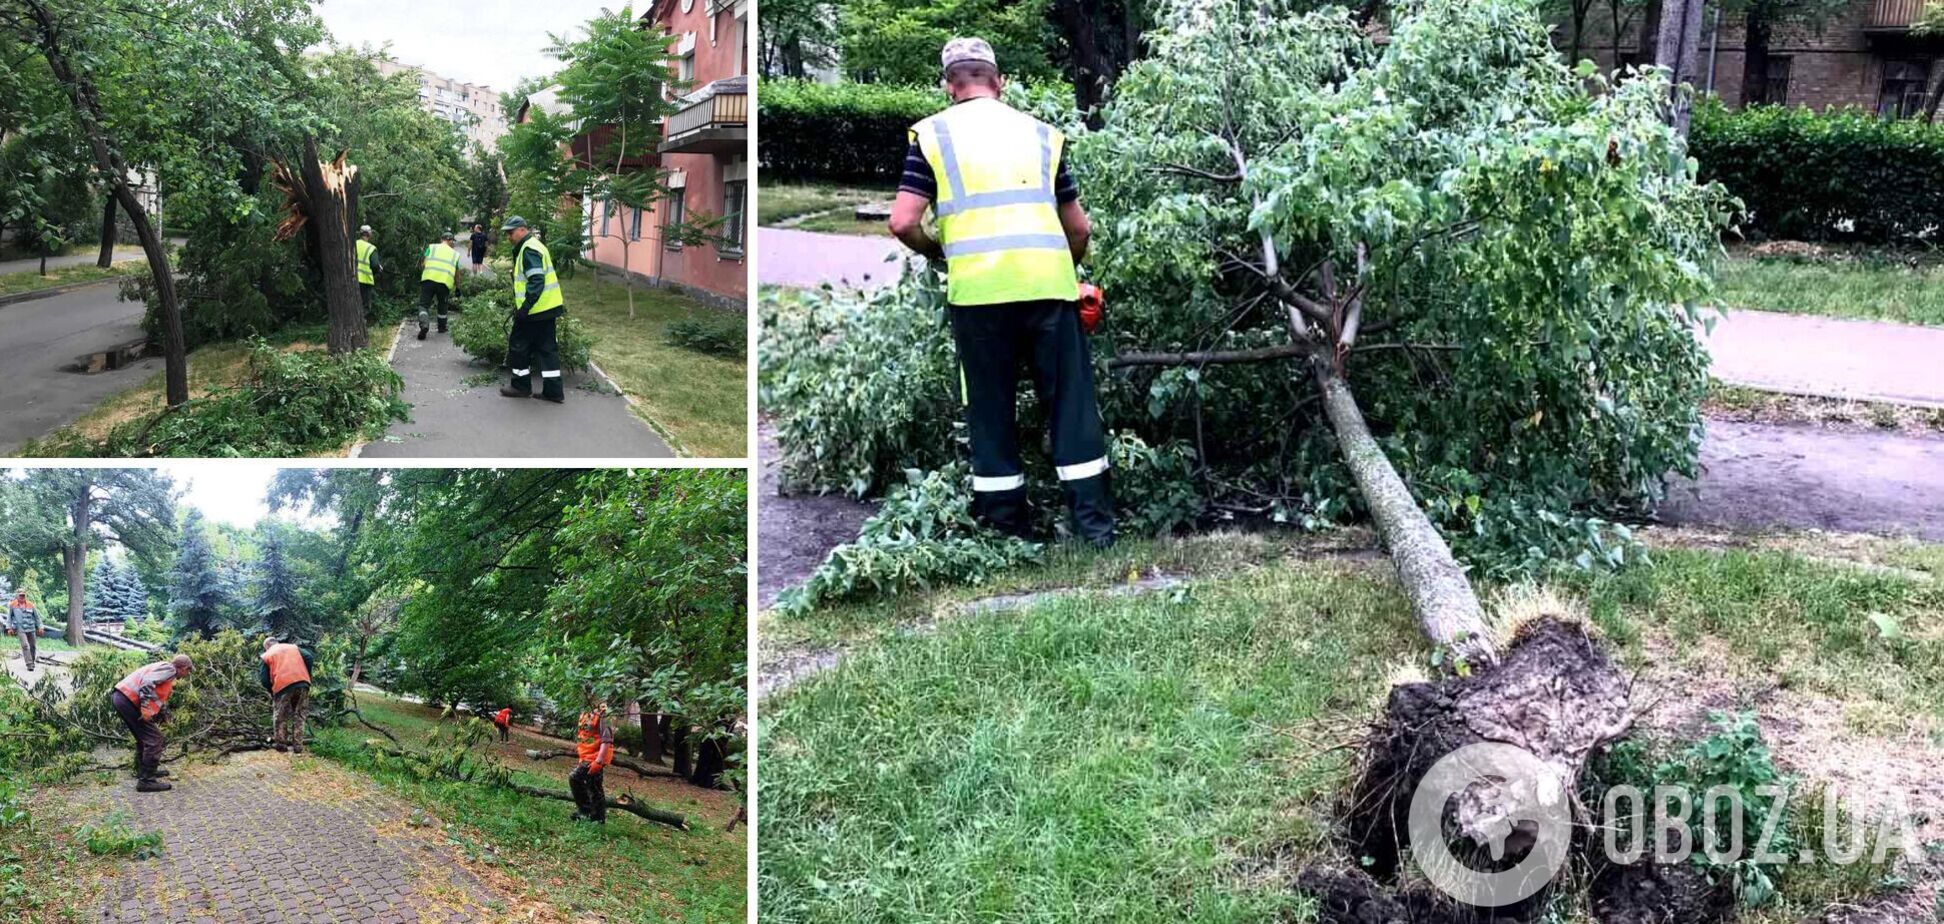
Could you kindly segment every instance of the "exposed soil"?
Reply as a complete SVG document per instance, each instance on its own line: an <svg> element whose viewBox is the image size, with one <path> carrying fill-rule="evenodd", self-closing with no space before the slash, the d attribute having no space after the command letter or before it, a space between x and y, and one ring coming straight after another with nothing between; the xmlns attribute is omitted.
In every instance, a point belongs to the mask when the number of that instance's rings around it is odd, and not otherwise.
<svg viewBox="0 0 1944 924"><path fill-rule="evenodd" d="M862 524L875 510L877 505L855 501L840 495L812 496L787 496L780 493L780 451L768 419L759 421L759 524L758 609L768 609L782 590L800 584L820 565L832 548L855 538Z"/></svg>
<svg viewBox="0 0 1944 924"><path fill-rule="evenodd" d="M1944 439L1858 432L1834 432L1810 425L1783 425L1710 420L1701 452L1702 477L1673 484L1658 514L1669 523L1756 529L1782 527L1910 535L1944 542Z"/></svg>

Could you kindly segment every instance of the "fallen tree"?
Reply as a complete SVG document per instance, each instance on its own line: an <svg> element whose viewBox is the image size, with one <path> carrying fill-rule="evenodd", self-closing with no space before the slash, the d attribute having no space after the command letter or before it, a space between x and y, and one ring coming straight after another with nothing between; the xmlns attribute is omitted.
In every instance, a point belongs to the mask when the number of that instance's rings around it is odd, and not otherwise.
<svg viewBox="0 0 1944 924"><path fill-rule="evenodd" d="M511 777L511 771L496 762L478 756L473 750L485 739L486 733L478 728L482 723L475 720L469 723L446 723L432 733L428 749L420 750L381 745L375 739L366 741L366 748L393 759L417 776L501 787L529 796L574 802L572 793L515 782ZM686 830L686 819L681 814L645 806L626 793L618 797L608 797L603 801L609 809L622 811L652 822Z"/></svg>
<svg viewBox="0 0 1944 924"><path fill-rule="evenodd" d="M641 777L655 776L682 779L683 775L664 767L641 763L625 756L617 755L612 760L612 764L632 771ZM578 759L573 752L555 749L525 749L525 755L529 760L544 761L565 757Z"/></svg>

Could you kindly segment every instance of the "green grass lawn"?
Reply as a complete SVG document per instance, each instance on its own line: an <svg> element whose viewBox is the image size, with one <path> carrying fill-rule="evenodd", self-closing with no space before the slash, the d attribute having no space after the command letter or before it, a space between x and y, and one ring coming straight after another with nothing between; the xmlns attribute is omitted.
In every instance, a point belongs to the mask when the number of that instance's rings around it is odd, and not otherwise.
<svg viewBox="0 0 1944 924"><path fill-rule="evenodd" d="M844 208L847 221L848 209L862 203L891 199L896 190L858 188L826 183L779 181L763 181L758 191L758 217L760 225L768 226L787 219Z"/></svg>
<svg viewBox="0 0 1944 924"><path fill-rule="evenodd" d="M104 270L92 264L53 269L46 277L34 271L0 275L0 297L72 284L112 279L145 268L146 264L140 260L123 260Z"/></svg>
<svg viewBox="0 0 1944 924"><path fill-rule="evenodd" d="M78 650L68 644L62 636L51 634L38 640L37 653L43 656L51 652L73 652ZM10 657L21 650L21 641L18 636L0 634L0 652L5 652Z"/></svg>
<svg viewBox="0 0 1944 924"><path fill-rule="evenodd" d="M599 339L593 350L594 361L640 403L647 419L659 427L678 451L693 457L745 458L748 451L747 373L744 360L714 356L672 345L665 339L669 324L688 318L720 323L737 315L706 306L669 290L643 287L634 291L635 317L629 318L628 293L621 284L596 278L585 270L563 281L569 310Z"/></svg>
<svg viewBox="0 0 1944 924"><path fill-rule="evenodd" d="M1075 552L1049 565L1059 584L1077 579L1090 590L1048 598L1025 609L947 620L934 633L893 632L894 620L947 611L966 591L908 595L902 604L843 607L771 623L781 637L823 638L827 622L860 643L844 665L765 701L760 726L760 872L765 918L783 922L1137 921L1256 922L1313 920L1314 910L1288 886L1304 860L1328 854L1328 814L1349 770L1347 749L1378 711L1394 670L1429 654L1385 563L1288 558L1260 537L1233 537L1183 555L1170 543L1138 544L1095 566ZM1944 724L1944 587L1778 551L1662 548L1651 567L1569 581L1561 591L1580 602L1633 669L1658 655L1683 675L1831 700L1848 716L1860 741ZM1784 898L1743 920L1789 922L1850 891L1842 879L1805 875L1780 882ZM1143 561L1205 573L1184 589L1123 596L1104 592ZM1901 624L1902 638L1886 641L1870 613Z"/></svg>
<svg viewBox="0 0 1944 924"><path fill-rule="evenodd" d="M1740 254L1723 261L1717 277L1720 302L1727 307L1944 326L1944 266L1930 264L1913 268L1894 261L1861 259L1853 261L1810 262L1752 258Z"/></svg>
<svg viewBox="0 0 1944 924"><path fill-rule="evenodd" d="M630 790L651 805L684 813L691 827L683 832L615 811L601 828L573 822L571 802L547 800L482 785L424 781L402 772L377 766L362 742L376 734L354 724L319 732L315 751L372 777L389 790L449 821L448 836L474 859L493 867L575 920L706 922L741 922L746 916L746 827L731 834L722 830L735 806L732 794L706 791L675 781L642 781L617 766L606 774L610 798ZM420 747L439 720L436 713L424 707L367 695L358 700L366 718L393 731L407 746ZM561 747L561 743L517 736L511 745L491 745L496 757L516 770L515 781L565 791L569 761L537 763L522 759L521 748Z"/></svg>

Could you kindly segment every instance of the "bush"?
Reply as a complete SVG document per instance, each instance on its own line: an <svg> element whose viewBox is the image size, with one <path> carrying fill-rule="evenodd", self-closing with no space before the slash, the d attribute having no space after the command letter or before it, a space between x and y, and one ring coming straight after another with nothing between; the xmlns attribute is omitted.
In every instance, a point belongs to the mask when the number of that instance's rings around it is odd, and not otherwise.
<svg viewBox="0 0 1944 924"><path fill-rule="evenodd" d="M780 79L765 81L758 102L762 134L759 152L760 168L767 179L822 179L850 182L895 183L902 173L909 126L943 109L948 101L936 87L849 83L831 84ZM1007 103L1038 112L1048 107L1072 108L1072 89L1062 84L1008 86Z"/></svg>
<svg viewBox="0 0 1944 924"><path fill-rule="evenodd" d="M100 824L81 827L77 832L89 852L97 856L109 856L137 860L153 858L161 855L162 837L160 831L134 832L128 827L125 815L118 811L109 814Z"/></svg>
<svg viewBox="0 0 1944 924"><path fill-rule="evenodd" d="M450 330L454 343L467 353L498 368L505 365L508 342L512 324L511 312L505 301L494 298L477 296L462 302L463 310L452 322ZM591 350L595 340L577 318L567 315L557 323L557 336L563 369L570 371L587 370L591 364Z"/></svg>
<svg viewBox="0 0 1944 924"><path fill-rule="evenodd" d="M747 342L746 325L739 319L727 319L716 321L685 319L672 323L667 329L666 340L671 345L707 354L732 358L742 356Z"/></svg>
<svg viewBox="0 0 1944 924"><path fill-rule="evenodd" d="M260 340L254 341L243 382L219 389L175 408L118 425L102 440L36 446L36 451L52 454L106 457L176 456L181 457L296 456L337 450L359 435L376 436L393 420L408 420L409 406L399 398L404 383L380 354L367 349L336 357L322 351L285 352Z"/></svg>
<svg viewBox="0 0 1944 924"><path fill-rule="evenodd" d="M1716 102L1696 107L1689 144L1704 179L1718 181L1745 203L1745 229L1757 237L1805 240L1849 240L1882 243L1934 237L1944 224L1944 127L1913 120L1887 120L1857 109L1819 114L1803 108L1763 106L1732 112Z"/></svg>
<svg viewBox="0 0 1944 924"><path fill-rule="evenodd" d="M462 301L467 300L474 296L494 294L502 290L510 290L510 284L504 281L507 277L490 275L483 273L472 273L468 271L462 273L457 280L455 298Z"/></svg>

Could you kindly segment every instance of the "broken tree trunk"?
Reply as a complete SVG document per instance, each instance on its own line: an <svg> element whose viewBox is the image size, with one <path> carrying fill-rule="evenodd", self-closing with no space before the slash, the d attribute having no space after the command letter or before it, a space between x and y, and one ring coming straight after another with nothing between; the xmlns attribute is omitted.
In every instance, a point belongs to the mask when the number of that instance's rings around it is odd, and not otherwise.
<svg viewBox="0 0 1944 924"><path fill-rule="evenodd" d="M627 812L647 820L685 830L687 826L684 816L639 805L631 801L608 798L603 801L609 809ZM509 787L518 792L533 796L574 802L574 798L570 793L510 782Z"/></svg>
<svg viewBox="0 0 1944 924"><path fill-rule="evenodd" d="M306 135L297 170L278 160L276 180L287 194L286 216L277 229L277 240L286 240L307 228L322 277L328 320L327 344L331 354L337 355L363 348L368 344L361 293L356 277L354 235L358 212L358 167L347 162L348 151L340 151L330 163L321 162L315 136Z"/></svg>
<svg viewBox="0 0 1944 924"><path fill-rule="evenodd" d="M112 266L114 250L117 242L116 209L116 201L112 195L105 197L104 210L97 267L106 270Z"/></svg>
<svg viewBox="0 0 1944 924"><path fill-rule="evenodd" d="M634 772L641 777L659 776L680 779L680 775L667 768L642 763L617 755L611 761L614 765L623 767ZM543 761L565 757L578 759L573 752L556 749L547 749L543 750L527 749L524 754L531 760Z"/></svg>

